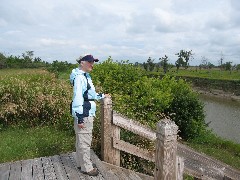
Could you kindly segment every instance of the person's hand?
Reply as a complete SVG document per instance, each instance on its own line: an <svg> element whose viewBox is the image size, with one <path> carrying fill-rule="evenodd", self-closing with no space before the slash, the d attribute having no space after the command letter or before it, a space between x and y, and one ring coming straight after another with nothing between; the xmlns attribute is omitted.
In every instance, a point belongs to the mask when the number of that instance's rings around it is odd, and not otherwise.
<svg viewBox="0 0 240 180"><path fill-rule="evenodd" d="M82 129L83 127L84 129L84 123L80 123L82 124L78 124L78 127Z"/></svg>
<svg viewBox="0 0 240 180"><path fill-rule="evenodd" d="M105 98L111 98L111 95L109 94L104 94Z"/></svg>

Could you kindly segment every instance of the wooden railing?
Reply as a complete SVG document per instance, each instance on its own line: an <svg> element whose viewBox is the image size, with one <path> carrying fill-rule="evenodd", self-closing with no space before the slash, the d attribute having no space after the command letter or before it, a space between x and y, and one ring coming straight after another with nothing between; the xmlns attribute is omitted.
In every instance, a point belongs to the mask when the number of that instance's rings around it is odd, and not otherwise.
<svg viewBox="0 0 240 180"><path fill-rule="evenodd" d="M154 179L161 180L169 179L174 180L178 180L183 179L183 172L193 176L197 179L240 179L240 172L237 170L232 168L225 164L199 153L184 145L177 142L177 136L178 128L174 122L168 119L162 119L157 124L156 132L145 126L135 121L134 121L112 111L112 101L110 98L106 98L101 101L101 152L102 160L114 165L120 166L120 150L137 156L150 161L155 162ZM131 144L120 139L120 130L121 128L125 129L155 142L155 153L149 151Z"/></svg>
<svg viewBox="0 0 240 180"><path fill-rule="evenodd" d="M112 102L110 98L106 98L102 101L101 112L101 117L102 121L101 126L101 154L104 161L115 165L120 166L120 151L123 151L151 161L155 162L155 166L154 179L182 179L183 171L183 160L179 157L177 159L177 134L178 128L173 121L166 119L160 121L157 125L157 134L150 129L132 120L126 119L119 114L113 113L112 108ZM120 127L128 130L153 141L157 140L156 141L156 152L155 154L146 150L131 144L120 139Z"/></svg>

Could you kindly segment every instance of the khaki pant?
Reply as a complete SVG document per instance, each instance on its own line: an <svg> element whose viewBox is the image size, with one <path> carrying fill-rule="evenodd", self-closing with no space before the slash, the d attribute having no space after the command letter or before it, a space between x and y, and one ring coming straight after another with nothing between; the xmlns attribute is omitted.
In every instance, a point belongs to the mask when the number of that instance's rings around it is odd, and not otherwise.
<svg viewBox="0 0 240 180"><path fill-rule="evenodd" d="M74 121L74 128L76 136L76 159L77 167L81 167L81 171L88 172L92 170L93 168L92 163L90 159L90 149L92 140L92 136L93 124L94 117L85 117L84 120L84 128L79 128L77 125L77 120Z"/></svg>

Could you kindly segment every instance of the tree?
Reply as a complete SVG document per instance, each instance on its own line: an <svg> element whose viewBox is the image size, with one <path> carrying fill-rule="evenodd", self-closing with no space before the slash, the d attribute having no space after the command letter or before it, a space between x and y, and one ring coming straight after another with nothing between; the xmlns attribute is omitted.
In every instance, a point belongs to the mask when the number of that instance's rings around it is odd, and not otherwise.
<svg viewBox="0 0 240 180"><path fill-rule="evenodd" d="M6 58L1 52L0 54L0 69L2 69L6 67Z"/></svg>
<svg viewBox="0 0 240 180"><path fill-rule="evenodd" d="M223 64L224 56L222 52L221 53L219 62L219 66L221 70L225 67L223 67L224 65Z"/></svg>
<svg viewBox="0 0 240 180"><path fill-rule="evenodd" d="M153 71L155 66L154 59L151 59L151 57L149 57L146 64L144 61L143 65L145 70L148 71Z"/></svg>
<svg viewBox="0 0 240 180"><path fill-rule="evenodd" d="M0 52L0 68L30 68L45 67L49 66L49 63L44 61L42 61L40 57L37 57L33 58L34 54L34 52L32 51L27 51L24 53L22 53L22 57L20 56L12 56L14 55L6 56L6 57L2 54Z"/></svg>
<svg viewBox="0 0 240 180"><path fill-rule="evenodd" d="M240 69L240 64L237 64L236 66L236 70L239 71Z"/></svg>
<svg viewBox="0 0 240 180"><path fill-rule="evenodd" d="M180 52L176 54L174 54L178 56L177 62L176 60L175 64L177 68L177 73L179 69L181 66L182 66L186 68L187 69L189 65L189 61L190 59L193 55L192 50L188 51L182 50L180 50Z"/></svg>
<svg viewBox="0 0 240 180"><path fill-rule="evenodd" d="M230 71L231 74L232 66L232 62L225 62L227 63L223 64L223 68L224 67L226 71Z"/></svg>
<svg viewBox="0 0 240 180"><path fill-rule="evenodd" d="M210 69L214 67L214 65L213 64L209 62L208 58L207 58L204 56L202 56L201 64L199 65L200 69L202 68L206 69Z"/></svg>
<svg viewBox="0 0 240 180"><path fill-rule="evenodd" d="M24 53L22 53L22 57L25 59L31 59L32 60L34 55L34 51L27 51ZM26 54L25 55L25 53L26 53Z"/></svg>
<svg viewBox="0 0 240 180"><path fill-rule="evenodd" d="M164 73L165 74L166 74L168 67L168 56L165 55L164 57L160 58L159 58L161 66L163 67Z"/></svg>
<svg viewBox="0 0 240 180"><path fill-rule="evenodd" d="M135 67L136 65L136 67L140 65L140 63L139 62L135 62L134 65Z"/></svg>

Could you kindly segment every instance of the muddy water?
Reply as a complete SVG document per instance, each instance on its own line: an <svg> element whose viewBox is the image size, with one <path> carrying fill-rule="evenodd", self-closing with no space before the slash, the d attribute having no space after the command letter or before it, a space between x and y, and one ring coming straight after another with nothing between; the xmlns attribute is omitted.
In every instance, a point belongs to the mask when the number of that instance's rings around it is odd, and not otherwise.
<svg viewBox="0 0 240 180"><path fill-rule="evenodd" d="M200 100L204 102L205 106L204 108L206 115L206 120L205 118L206 124L210 122L209 127L209 128L213 129L213 133L214 132L221 137L235 142L240 144L240 102L226 99L222 98L205 95L201 94L200 96Z"/></svg>

